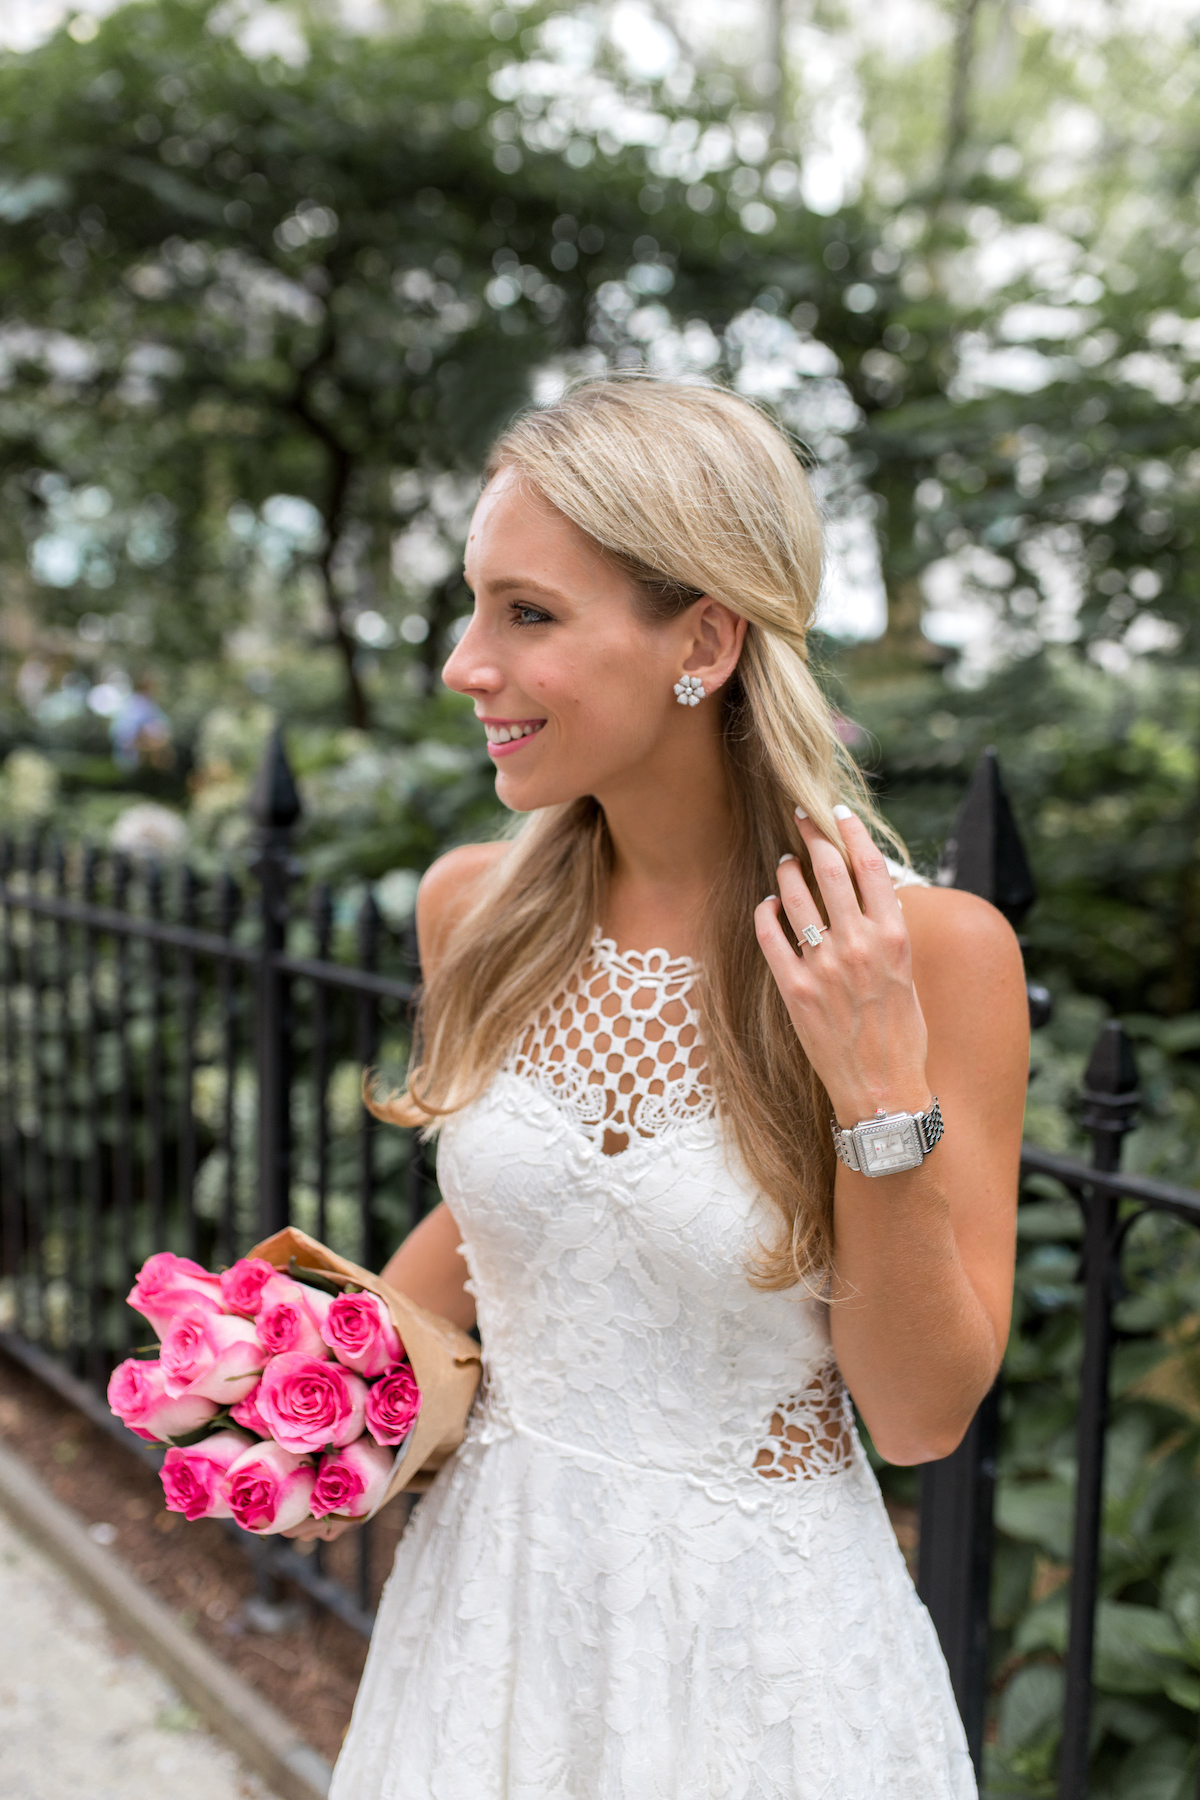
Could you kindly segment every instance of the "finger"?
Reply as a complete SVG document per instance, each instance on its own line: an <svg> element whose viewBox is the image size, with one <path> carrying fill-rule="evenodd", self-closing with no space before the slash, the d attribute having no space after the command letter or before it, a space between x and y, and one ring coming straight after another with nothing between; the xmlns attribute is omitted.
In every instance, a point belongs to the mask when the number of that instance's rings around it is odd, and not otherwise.
<svg viewBox="0 0 1200 1800"><path fill-rule="evenodd" d="M867 917L881 923L892 920L901 907L884 858L860 819L848 806L840 805L834 808L834 816L850 857L864 912Z"/></svg>
<svg viewBox="0 0 1200 1800"><path fill-rule="evenodd" d="M814 875L830 924L835 930L840 923L849 923L861 918L862 914L848 867L842 850L830 841L814 822L797 807L796 814L798 827L808 851Z"/></svg>
<svg viewBox="0 0 1200 1800"><path fill-rule="evenodd" d="M780 923L781 901L772 894L755 909L754 918L757 940L785 1001L793 995L797 979L803 971L802 960L788 941Z"/></svg>
<svg viewBox="0 0 1200 1800"><path fill-rule="evenodd" d="M821 926L826 923L806 881L798 859L790 852L781 858L777 870L779 897L788 920L798 939L805 926Z"/></svg>

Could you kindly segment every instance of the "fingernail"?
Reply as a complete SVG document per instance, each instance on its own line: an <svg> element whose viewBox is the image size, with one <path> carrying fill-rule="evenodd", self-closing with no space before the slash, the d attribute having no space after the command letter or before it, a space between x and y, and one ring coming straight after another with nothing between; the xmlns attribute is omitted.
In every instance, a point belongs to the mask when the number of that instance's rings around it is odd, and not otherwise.
<svg viewBox="0 0 1200 1800"><path fill-rule="evenodd" d="M794 854L790 852L783 854L779 859L779 866L781 866L787 862L797 860Z"/></svg>
<svg viewBox="0 0 1200 1800"><path fill-rule="evenodd" d="M777 896L774 894L769 894L762 903L763 904L776 900Z"/></svg>
<svg viewBox="0 0 1200 1800"><path fill-rule="evenodd" d="M854 816L852 809L842 803L833 807L833 816L835 819L842 820L850 818Z"/></svg>
<svg viewBox="0 0 1200 1800"><path fill-rule="evenodd" d="M797 806L795 809L795 816L798 820L803 821L807 820L809 815L801 807Z"/></svg>

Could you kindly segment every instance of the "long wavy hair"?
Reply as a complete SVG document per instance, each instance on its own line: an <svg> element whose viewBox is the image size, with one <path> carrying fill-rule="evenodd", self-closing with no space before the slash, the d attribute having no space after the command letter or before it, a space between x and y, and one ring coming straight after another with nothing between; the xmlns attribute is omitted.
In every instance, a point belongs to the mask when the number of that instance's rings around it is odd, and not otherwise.
<svg viewBox="0 0 1200 1800"><path fill-rule="evenodd" d="M830 1263L834 1167L827 1097L796 1036L752 929L752 909L774 886L778 858L789 848L812 877L793 813L798 803L839 848L833 806L849 800L876 836L907 862L905 849L880 816L808 665L807 644L821 577L821 523L806 475L788 439L762 411L726 390L638 376L587 381L554 404L526 412L498 439L485 474L513 467L629 576L645 617L668 620L707 593L747 620L747 632L735 675L711 702L721 708L722 739L733 798L733 839L715 876L700 931L700 971L696 993L709 1072L725 1134L777 1218L752 1259L750 1278L769 1289L818 1280ZM369 1102L379 1118L428 1130L481 1094L532 1020L559 994L587 954L605 899L613 852L603 810L594 798L583 796L525 817L458 926L420 999L407 1090Z"/></svg>

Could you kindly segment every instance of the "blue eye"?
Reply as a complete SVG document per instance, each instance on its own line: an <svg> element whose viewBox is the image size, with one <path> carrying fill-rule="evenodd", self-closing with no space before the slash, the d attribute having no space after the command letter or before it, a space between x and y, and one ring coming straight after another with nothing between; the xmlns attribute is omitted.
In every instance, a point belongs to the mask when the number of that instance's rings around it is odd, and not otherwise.
<svg viewBox="0 0 1200 1800"><path fill-rule="evenodd" d="M514 603L512 610L513 623L519 627L536 625L553 622L550 615L533 605L525 603Z"/></svg>

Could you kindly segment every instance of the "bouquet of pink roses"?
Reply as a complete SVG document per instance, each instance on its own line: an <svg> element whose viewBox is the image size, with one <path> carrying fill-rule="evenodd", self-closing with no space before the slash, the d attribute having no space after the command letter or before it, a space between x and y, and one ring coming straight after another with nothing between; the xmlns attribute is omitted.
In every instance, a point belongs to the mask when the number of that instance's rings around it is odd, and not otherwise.
<svg viewBox="0 0 1200 1800"><path fill-rule="evenodd" d="M480 1371L480 1351L472 1339L295 1229L269 1239L222 1273L212 1275L193 1262L164 1251L147 1259L128 1298L161 1339L157 1360L127 1359L114 1372L107 1391L111 1409L137 1436L170 1444L161 1472L167 1507L191 1519L232 1517L245 1529L264 1536L285 1531L311 1518L367 1519L395 1494L438 1466L461 1441Z"/></svg>

